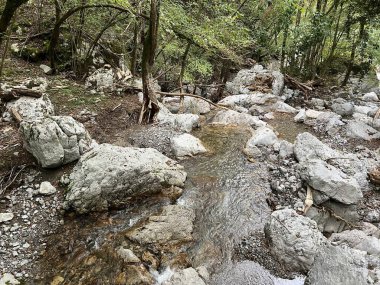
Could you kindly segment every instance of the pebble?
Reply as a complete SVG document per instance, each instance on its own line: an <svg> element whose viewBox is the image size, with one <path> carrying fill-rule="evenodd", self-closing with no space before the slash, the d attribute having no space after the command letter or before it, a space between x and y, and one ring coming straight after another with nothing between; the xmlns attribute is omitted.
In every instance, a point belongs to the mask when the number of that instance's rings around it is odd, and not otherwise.
<svg viewBox="0 0 380 285"><path fill-rule="evenodd" d="M14 214L12 213L0 213L0 223L10 221L14 218Z"/></svg>
<svg viewBox="0 0 380 285"><path fill-rule="evenodd" d="M46 195L51 195L57 192L56 188L49 182L47 181L45 181L41 183L39 190L39 194Z"/></svg>

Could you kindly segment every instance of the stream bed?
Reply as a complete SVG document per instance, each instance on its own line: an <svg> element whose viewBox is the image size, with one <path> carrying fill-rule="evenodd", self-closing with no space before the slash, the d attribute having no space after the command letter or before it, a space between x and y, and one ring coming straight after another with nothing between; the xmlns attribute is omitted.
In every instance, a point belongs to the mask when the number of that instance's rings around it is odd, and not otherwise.
<svg viewBox="0 0 380 285"><path fill-rule="evenodd" d="M192 133L202 140L209 152L205 155L194 157L181 161L188 175L183 194L176 203L194 209L196 215L193 234L194 240L187 251L193 267L206 266L211 276L210 285L269 284L303 284L303 279L286 280L275 277L267 270L255 262L246 260L235 260L234 247L246 236L254 232L262 232L265 224L271 212L266 200L270 190L267 168L264 162L248 161L242 150L252 131L246 127L207 125ZM64 224L56 234L50 237L47 250L40 264L42 283L61 275L65 280L64 284L119 284L110 280L118 280L122 266L113 257L112 251L125 240L124 232L147 217L158 212L161 207L173 203L168 198L157 196L133 203L125 209L84 216L67 215ZM157 285L165 280L166 268L160 268L155 276ZM141 128L139 136L151 136L152 129ZM134 136L140 131L134 130ZM89 270L89 265L94 267Z"/></svg>

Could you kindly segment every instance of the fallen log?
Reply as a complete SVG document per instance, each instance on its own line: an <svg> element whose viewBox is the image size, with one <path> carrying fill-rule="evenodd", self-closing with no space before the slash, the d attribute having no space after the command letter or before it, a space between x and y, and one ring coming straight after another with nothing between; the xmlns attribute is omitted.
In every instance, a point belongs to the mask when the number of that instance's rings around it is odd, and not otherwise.
<svg viewBox="0 0 380 285"><path fill-rule="evenodd" d="M20 97L24 96L36 98L40 98L42 95L42 93L38 91L30 89L18 88L14 88L9 91L4 91L0 92L0 99L4 102L8 102L12 100L18 99Z"/></svg>
<svg viewBox="0 0 380 285"><path fill-rule="evenodd" d="M305 94L306 97L308 97L310 91L313 91L313 88L305 84L300 82L294 78L290 76L287 74L285 74L285 83L289 85L295 89L297 89L301 91Z"/></svg>

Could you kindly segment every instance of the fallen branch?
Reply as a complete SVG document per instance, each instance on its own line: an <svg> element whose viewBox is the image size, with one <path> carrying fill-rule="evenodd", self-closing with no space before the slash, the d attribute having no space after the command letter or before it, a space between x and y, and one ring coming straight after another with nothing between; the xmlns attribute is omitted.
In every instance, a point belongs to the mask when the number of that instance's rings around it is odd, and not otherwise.
<svg viewBox="0 0 380 285"><path fill-rule="evenodd" d="M166 92L156 91L156 93L162 95L175 97L179 97L183 96L196 98L207 102L208 103L218 108L229 110L228 108L214 103L211 101L207 99L197 95L184 93L170 93Z"/></svg>
<svg viewBox="0 0 380 285"><path fill-rule="evenodd" d="M19 97L24 96L36 98L40 98L42 95L42 93L38 91L30 89L16 88L14 88L9 91L1 92L0 93L0 99L4 102L8 102L12 100L18 99Z"/></svg>
<svg viewBox="0 0 380 285"><path fill-rule="evenodd" d="M305 93L305 96L308 97L309 92L314 90L313 89L313 88L305 84L300 82L294 78L290 76L287 74L285 74L285 83L286 83L294 88L299 90Z"/></svg>
<svg viewBox="0 0 380 285"><path fill-rule="evenodd" d="M14 173L15 169L17 166L12 168L9 172L0 179L0 195L4 194L8 187L10 187L14 182L20 174L26 167L31 166L29 165L23 165L18 172ZM5 181L6 180L8 181Z"/></svg>

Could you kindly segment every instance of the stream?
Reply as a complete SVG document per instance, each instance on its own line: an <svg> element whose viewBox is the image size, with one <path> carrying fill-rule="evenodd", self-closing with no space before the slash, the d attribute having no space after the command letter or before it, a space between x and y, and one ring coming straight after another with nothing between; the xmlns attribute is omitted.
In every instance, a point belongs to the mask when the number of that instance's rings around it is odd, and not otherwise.
<svg viewBox="0 0 380 285"><path fill-rule="evenodd" d="M206 266L212 276L210 284L215 285L264 284L290 284L294 285L303 284L303 278L291 280L280 279L270 274L268 270L252 261L234 261L234 247L246 236L253 232L262 231L271 211L265 199L270 191L269 179L266 165L262 162L249 162L242 151L246 142L251 135L250 129L242 127L234 127L211 125L207 125L192 133L200 139L208 150L208 154L187 159L181 162L188 174L183 194L177 203L194 209L196 216L193 235L195 241L187 251L193 267ZM77 284L70 280L78 280L78 276L85 272L85 267L94 252L106 244L107 248L117 247L123 235L119 234L132 226L140 220L158 211L161 206L170 204L170 200L160 197L152 197L124 209L107 213L76 217L69 215L66 219L61 231L50 239L50 244L41 265L46 271L46 266L51 265L50 272L42 275L49 276L49 280L59 272L68 282L63 284ZM112 271L117 269L119 264L100 264L99 273L95 274L98 279L96 284L114 284L103 281L105 272L108 277L113 275ZM164 281L165 270L156 280ZM148 130L140 129L148 135Z"/></svg>

